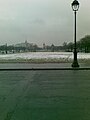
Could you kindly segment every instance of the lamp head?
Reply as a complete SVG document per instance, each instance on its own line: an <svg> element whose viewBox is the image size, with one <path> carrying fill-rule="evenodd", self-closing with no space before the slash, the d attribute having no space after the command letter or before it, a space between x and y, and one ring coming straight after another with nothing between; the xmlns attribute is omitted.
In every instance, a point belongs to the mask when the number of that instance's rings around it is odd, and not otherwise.
<svg viewBox="0 0 90 120"><path fill-rule="evenodd" d="M76 0L74 0L71 5L73 10L74 11L78 11L79 7L79 2Z"/></svg>

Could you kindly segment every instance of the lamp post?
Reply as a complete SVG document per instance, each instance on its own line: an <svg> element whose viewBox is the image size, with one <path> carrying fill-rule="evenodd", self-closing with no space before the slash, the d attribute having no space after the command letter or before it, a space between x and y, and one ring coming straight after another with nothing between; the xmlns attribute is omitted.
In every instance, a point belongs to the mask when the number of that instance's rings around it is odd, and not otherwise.
<svg viewBox="0 0 90 120"><path fill-rule="evenodd" d="M78 61L77 58L77 53L76 40L76 14L79 8L79 2L76 0L74 0L72 4L71 5L75 15L75 27L74 40L74 59L72 65L72 67L79 67Z"/></svg>

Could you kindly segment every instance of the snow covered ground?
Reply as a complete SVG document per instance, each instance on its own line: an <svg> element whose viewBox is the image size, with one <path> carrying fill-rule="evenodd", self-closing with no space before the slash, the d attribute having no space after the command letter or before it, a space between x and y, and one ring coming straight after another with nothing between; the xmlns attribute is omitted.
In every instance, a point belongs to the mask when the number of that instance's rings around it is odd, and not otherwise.
<svg viewBox="0 0 90 120"><path fill-rule="evenodd" d="M9 54L1 54L0 56L0 60L18 60L21 59L19 60L23 59L27 60L32 59L59 59L72 60L73 58L73 53L71 52L26 52L28 53L23 53ZM90 59L90 53L78 53L78 59Z"/></svg>

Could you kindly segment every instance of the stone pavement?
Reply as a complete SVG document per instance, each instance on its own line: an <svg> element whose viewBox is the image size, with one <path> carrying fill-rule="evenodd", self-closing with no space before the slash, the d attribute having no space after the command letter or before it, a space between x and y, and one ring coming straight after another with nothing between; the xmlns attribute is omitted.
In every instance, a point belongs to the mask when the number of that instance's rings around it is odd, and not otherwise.
<svg viewBox="0 0 90 120"><path fill-rule="evenodd" d="M35 68L33 69L38 68L46 68L44 69L49 68L72 68L71 65L73 63L46 63L38 64L32 63L34 64L28 63L5 63L1 64L0 62L0 69L28 69ZM90 64L84 63L79 63L81 69L82 68L90 68Z"/></svg>
<svg viewBox="0 0 90 120"><path fill-rule="evenodd" d="M0 120L90 120L90 70L56 70L58 71L54 70L53 71L49 70L41 70L37 71L0 71Z"/></svg>

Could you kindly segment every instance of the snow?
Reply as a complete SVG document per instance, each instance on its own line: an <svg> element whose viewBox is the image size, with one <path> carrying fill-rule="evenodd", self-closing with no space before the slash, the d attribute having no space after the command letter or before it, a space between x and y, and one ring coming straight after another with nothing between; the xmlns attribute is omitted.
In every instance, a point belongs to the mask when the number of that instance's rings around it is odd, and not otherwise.
<svg viewBox="0 0 90 120"><path fill-rule="evenodd" d="M67 60L72 59L73 59L73 53L71 52L26 52L28 53L23 53L9 54L4 54L0 55L0 60L7 60L22 59L61 59L59 58L64 59L69 59ZM79 58L77 59L90 59L90 53L78 53L77 57Z"/></svg>

